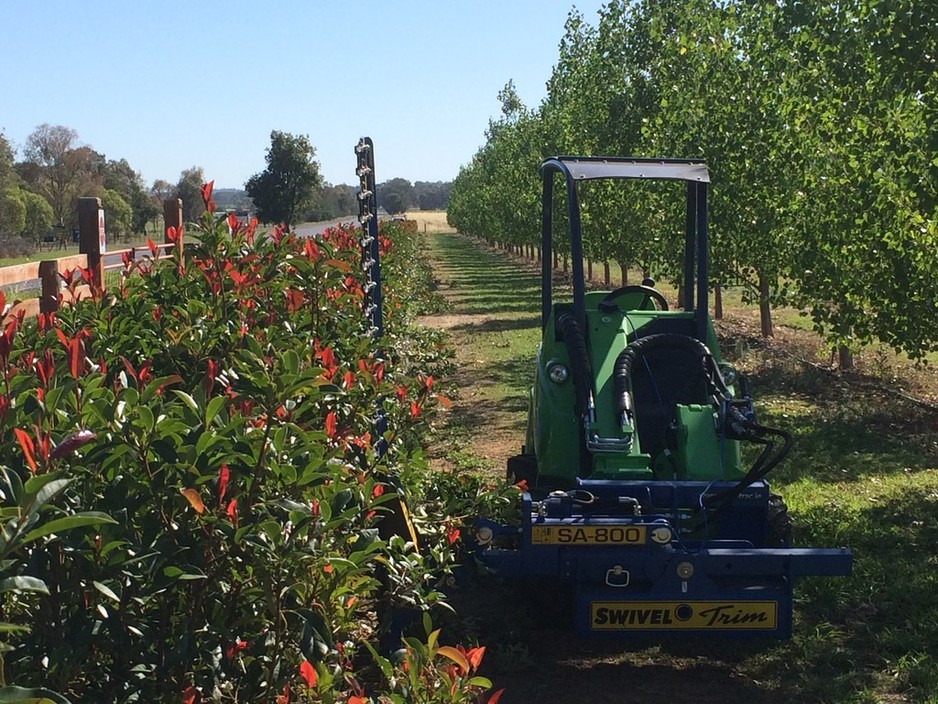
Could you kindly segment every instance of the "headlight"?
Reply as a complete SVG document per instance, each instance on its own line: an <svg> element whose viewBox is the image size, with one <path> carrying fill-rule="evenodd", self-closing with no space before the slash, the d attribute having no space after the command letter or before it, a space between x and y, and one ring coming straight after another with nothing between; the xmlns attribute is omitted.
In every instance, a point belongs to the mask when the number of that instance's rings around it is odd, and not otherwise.
<svg viewBox="0 0 938 704"><path fill-rule="evenodd" d="M547 374L549 378L553 383L560 384L564 383L567 379L569 375L569 372L566 366L558 362L550 362L547 367Z"/></svg>
<svg viewBox="0 0 938 704"><path fill-rule="evenodd" d="M737 382L739 377L737 370L729 365L725 364L720 366L720 371L726 385L731 386Z"/></svg>

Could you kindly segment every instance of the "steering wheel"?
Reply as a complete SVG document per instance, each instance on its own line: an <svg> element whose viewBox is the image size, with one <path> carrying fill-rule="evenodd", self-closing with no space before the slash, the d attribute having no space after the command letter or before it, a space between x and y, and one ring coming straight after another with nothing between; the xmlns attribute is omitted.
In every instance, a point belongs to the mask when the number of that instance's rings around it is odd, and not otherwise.
<svg viewBox="0 0 938 704"><path fill-rule="evenodd" d="M626 285L609 292L598 305L598 309L606 311L620 310L614 300L625 294L641 294L645 296L638 308L644 308L646 301L650 298L654 300L657 305L658 310L666 311L669 310L668 302L662 294L654 288L643 285Z"/></svg>

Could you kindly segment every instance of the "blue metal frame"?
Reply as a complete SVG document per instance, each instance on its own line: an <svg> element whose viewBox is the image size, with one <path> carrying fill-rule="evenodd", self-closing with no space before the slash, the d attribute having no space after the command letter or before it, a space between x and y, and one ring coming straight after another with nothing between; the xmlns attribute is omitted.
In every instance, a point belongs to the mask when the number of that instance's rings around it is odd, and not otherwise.
<svg viewBox="0 0 938 704"><path fill-rule="evenodd" d="M359 203L359 221L363 229L363 234L360 242L362 249L362 267L366 274L364 306L366 316L372 325L372 337L380 338L383 334L382 301L375 172L374 149L373 141L368 137L362 137L355 148L358 163L355 174L360 178Z"/></svg>
<svg viewBox="0 0 938 704"><path fill-rule="evenodd" d="M797 577L850 575L853 561L848 549L755 547L766 542L769 487L764 481L754 482L745 493L715 513L707 535L688 535L704 514L693 511L704 495L731 487L733 482L593 481L580 479L576 489L535 498L530 491L522 493L522 525L511 526L482 519L475 528L489 530L493 538L474 553L481 564L502 575L554 579L574 587L578 630L585 635L625 635L660 631L745 633L782 638L790 636L792 589ZM577 529L603 528L606 534L638 528L644 530L642 541L634 544L578 544L574 538L567 544L537 544L533 531L561 528L567 536L577 536ZM756 624L739 615L754 607L775 609L772 621ZM620 624L595 624L594 604L632 622ZM715 621L704 626L703 616L680 620L668 608L714 615ZM648 513L635 515L633 500L650 509ZM586 491L595 499L585 506L580 503ZM668 623L645 623L654 618L671 619ZM652 536L658 530L657 537L672 536L659 543ZM606 502L602 511L588 507Z"/></svg>

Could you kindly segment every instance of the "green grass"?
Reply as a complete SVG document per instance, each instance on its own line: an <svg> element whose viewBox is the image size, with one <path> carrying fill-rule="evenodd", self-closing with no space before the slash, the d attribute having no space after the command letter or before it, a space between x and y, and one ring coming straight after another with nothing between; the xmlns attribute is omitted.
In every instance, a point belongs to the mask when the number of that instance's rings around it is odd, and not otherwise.
<svg viewBox="0 0 938 704"><path fill-rule="evenodd" d="M795 543L804 546L849 546L854 555L854 575L849 578L807 578L797 585L794 635L790 641L765 645L721 640L715 650L711 642L632 648L604 657L623 666L646 660L674 660L690 647L732 673L726 680L756 683L754 701L855 702L938 702L938 430L938 413L901 399L869 384L858 385L790 358L742 346L737 364L750 378L762 422L790 429L796 435L796 450L769 479L786 500L796 523ZM462 375L463 393L484 401L485 412L503 414L506 427L523 428L525 403L539 331L539 283L537 275L503 256L456 235L444 234L430 238L440 277L449 282L453 313L485 314L486 321L453 332L464 358L478 360L471 375ZM480 419L468 412L455 423L465 444ZM790 325L807 319L787 309L776 317ZM472 465L472 454L461 448L463 466ZM726 296L723 303L730 309L740 304Z"/></svg>

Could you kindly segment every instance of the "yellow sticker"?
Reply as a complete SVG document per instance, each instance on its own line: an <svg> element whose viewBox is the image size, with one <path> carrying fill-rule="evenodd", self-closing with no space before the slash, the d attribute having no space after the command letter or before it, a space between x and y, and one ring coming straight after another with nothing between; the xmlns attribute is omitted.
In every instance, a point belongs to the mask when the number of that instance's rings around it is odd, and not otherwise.
<svg viewBox="0 0 938 704"><path fill-rule="evenodd" d="M646 541L646 526L606 526L564 525L560 526L532 526L531 544L538 545L644 545Z"/></svg>
<svg viewBox="0 0 938 704"><path fill-rule="evenodd" d="M777 626L778 603L774 601L659 601L617 602L597 601L591 602L591 630L671 630L686 629L719 630L775 630Z"/></svg>

